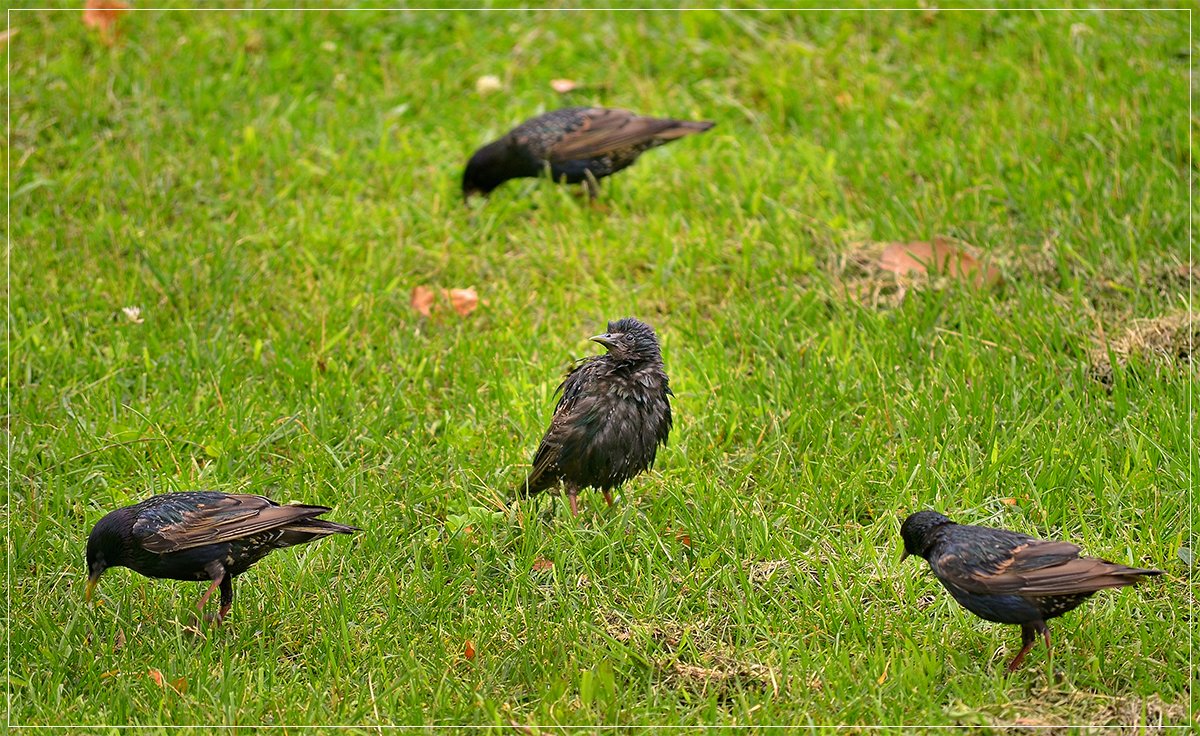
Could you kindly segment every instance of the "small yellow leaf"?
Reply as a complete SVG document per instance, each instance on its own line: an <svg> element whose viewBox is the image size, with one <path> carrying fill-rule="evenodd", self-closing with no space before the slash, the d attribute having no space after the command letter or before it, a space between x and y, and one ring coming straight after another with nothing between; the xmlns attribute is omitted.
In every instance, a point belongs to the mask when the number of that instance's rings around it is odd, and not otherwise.
<svg viewBox="0 0 1200 736"><path fill-rule="evenodd" d="M476 89L477 93L484 95L501 90L504 86L499 77L492 75L480 76L476 82Z"/></svg>

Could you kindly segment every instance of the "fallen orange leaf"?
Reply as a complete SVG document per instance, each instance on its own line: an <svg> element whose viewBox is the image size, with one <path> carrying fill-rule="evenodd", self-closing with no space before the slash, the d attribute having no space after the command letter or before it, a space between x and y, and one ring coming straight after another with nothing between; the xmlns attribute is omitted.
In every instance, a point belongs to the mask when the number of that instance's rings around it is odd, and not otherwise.
<svg viewBox="0 0 1200 736"><path fill-rule="evenodd" d="M411 295L411 306L423 316L430 317L433 302L435 297L435 292L431 289L423 285L419 285L413 288Z"/></svg>
<svg viewBox="0 0 1200 736"><path fill-rule="evenodd" d="M554 563L546 559L539 557L533 562L532 569L534 571L541 571L553 569Z"/></svg>
<svg viewBox="0 0 1200 736"><path fill-rule="evenodd" d="M1015 506L1017 502L1016 498L1009 497L999 499L1004 504L1010 506Z"/></svg>
<svg viewBox="0 0 1200 736"><path fill-rule="evenodd" d="M563 78L551 80L550 85L554 91L563 94L570 92L577 88L578 84L572 80Z"/></svg>
<svg viewBox="0 0 1200 736"><path fill-rule="evenodd" d="M476 653L475 648L471 640L466 640L464 648L464 655L467 660L472 661L475 659Z"/></svg>
<svg viewBox="0 0 1200 736"><path fill-rule="evenodd" d="M680 542L684 547L691 548L692 542L689 533L681 531L676 533L676 540Z"/></svg>
<svg viewBox="0 0 1200 736"><path fill-rule="evenodd" d="M991 267L983 267L975 257L945 239L935 238L932 242L920 241L890 243L879 256L879 267L900 276L930 273L938 273L956 277L972 276L976 286L990 286L999 282L1000 276L997 270Z"/></svg>
<svg viewBox="0 0 1200 736"><path fill-rule="evenodd" d="M186 677L180 677L168 682L163 674L159 670L152 668L148 668L148 674L158 687L163 688L170 688L180 693L186 692L187 688L187 684Z"/></svg>
<svg viewBox="0 0 1200 736"><path fill-rule="evenodd" d="M96 28L99 32L103 42L110 45L116 40L116 25L119 17L130 10L128 5L120 0L87 0L86 6L83 12L83 21L86 26Z"/></svg>
<svg viewBox="0 0 1200 736"><path fill-rule="evenodd" d="M467 316L477 308L479 301L478 293L472 288L467 289L451 289L444 292L447 297L450 301L453 308L460 316Z"/></svg>

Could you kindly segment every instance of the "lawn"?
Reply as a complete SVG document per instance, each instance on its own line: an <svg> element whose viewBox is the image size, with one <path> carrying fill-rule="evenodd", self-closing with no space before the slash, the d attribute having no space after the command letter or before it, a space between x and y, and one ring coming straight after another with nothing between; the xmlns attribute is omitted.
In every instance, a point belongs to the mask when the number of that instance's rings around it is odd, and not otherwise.
<svg viewBox="0 0 1200 736"><path fill-rule="evenodd" d="M8 12L10 258L6 631L11 725L384 725L498 725L532 732L599 725L940 725L1187 724L1195 707L1192 479L1197 471L1189 339L1157 352L1151 332L1166 323L1185 331L1190 297L1189 11L237 11L144 10L121 17L113 46L69 9ZM92 605L83 602L85 536L104 512L157 493L194 488L253 493L334 507L327 517L365 531L274 554L240 579L226 625L191 627L192 606L204 586L108 572ZM553 409L555 387L572 360L602 350L585 339L626 314L656 326L674 391L675 428L654 469L624 486L613 509L588 490L575 519L557 498L511 502ZM1104 592L1052 624L1054 659L1039 645L1016 675L1002 671L1021 641L1018 628L981 622L956 605L918 559L900 563L899 522L919 508L1080 544L1087 553L1168 573L1138 588ZM715 129L651 152L605 185L595 205L545 181L514 180L470 208L460 202L460 170L472 151L533 114L574 103L717 121ZM989 286L946 275L900 281L876 267L883 243L948 238L998 269L1002 282ZM463 317L439 293L472 287L481 304ZM409 303L416 286L439 292L428 318ZM549 86L557 77L585 85L563 96ZM477 90L484 75L499 77L500 91Z"/></svg>

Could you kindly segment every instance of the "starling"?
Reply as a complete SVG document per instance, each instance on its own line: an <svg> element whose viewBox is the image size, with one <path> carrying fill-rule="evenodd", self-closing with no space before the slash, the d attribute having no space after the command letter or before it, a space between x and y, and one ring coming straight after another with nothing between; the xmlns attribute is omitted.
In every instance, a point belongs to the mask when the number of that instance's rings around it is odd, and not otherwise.
<svg viewBox="0 0 1200 736"><path fill-rule="evenodd" d="M1047 621L1074 609L1099 590L1136 584L1146 576L1163 574L1158 570L1133 568L1096 558L1079 556L1080 547L1066 542L1042 540L1007 530L956 524L943 515L932 510L911 514L900 527L905 549L902 559L914 554L926 559L935 575L960 605L985 620L1022 626L1023 646L1007 668L1009 673L1016 670L1041 634L1049 652L1051 645Z"/></svg>
<svg viewBox="0 0 1200 736"><path fill-rule="evenodd" d="M612 505L611 490L654 465L658 446L666 444L672 424L669 387L656 335L650 326L632 317L609 322L607 333L590 338L607 348L608 353L580 360L568 373L557 390L561 394L548 430L537 449L527 481L518 490L518 495L527 497L563 484L573 514L578 514L577 495L585 487L600 488L608 505Z"/></svg>
<svg viewBox="0 0 1200 736"><path fill-rule="evenodd" d="M88 579L86 597L89 601L100 576L109 567L123 566L149 577L191 581L204 580L212 582L196 606L201 613L217 587L221 588L220 608L215 621L222 621L232 606L234 579L273 550L298 545L336 533L349 534L359 529L314 518L331 509L313 505L280 505L262 496L213 492L182 492L157 495L135 505L120 508L104 516L93 528L87 543Z"/></svg>
<svg viewBox="0 0 1200 736"><path fill-rule="evenodd" d="M600 108L571 107L550 112L524 122L499 139L478 149L470 159L464 171L462 186L464 197L469 198L473 194L487 194L505 181L513 178L536 177L548 170L553 180L584 184L589 194L595 194L596 181L632 165L642 152L684 136L709 130L715 123L639 116L624 110Z"/></svg>

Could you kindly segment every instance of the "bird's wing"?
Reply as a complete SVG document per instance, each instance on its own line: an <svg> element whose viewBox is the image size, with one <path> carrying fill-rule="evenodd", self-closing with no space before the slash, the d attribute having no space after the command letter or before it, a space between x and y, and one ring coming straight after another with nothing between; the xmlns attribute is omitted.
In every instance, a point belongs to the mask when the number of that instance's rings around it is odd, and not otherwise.
<svg viewBox="0 0 1200 736"><path fill-rule="evenodd" d="M542 477L557 461L561 445L562 436L576 415L575 409L591 373L589 367L595 358L580 360L567 374L557 390L560 394L551 422L535 453L530 473L525 485L532 492L538 489Z"/></svg>
<svg viewBox="0 0 1200 736"><path fill-rule="evenodd" d="M1067 595L1093 592L1104 588L1125 586L1131 583L1130 574L1143 572L1097 558L1079 557L1080 547L1066 542L1031 539L1027 538L1000 554L969 554L967 545L949 545L932 562L937 575L946 577L956 585L971 592L982 594L1013 594L1033 596Z"/></svg>
<svg viewBox="0 0 1200 736"><path fill-rule="evenodd" d="M301 520L317 516L330 510L326 507L299 505L279 505L264 497L253 495L225 494L211 501L204 501L174 513L143 513L134 524L133 534L145 549L158 553L166 553L248 537L266 531L280 528Z"/></svg>
<svg viewBox="0 0 1200 736"><path fill-rule="evenodd" d="M645 144L657 139L663 141L677 138L712 127L712 123L684 121L639 116L625 110L601 108L591 108L583 111L581 124L550 146L547 152L549 161L564 161L595 158L616 151Z"/></svg>

